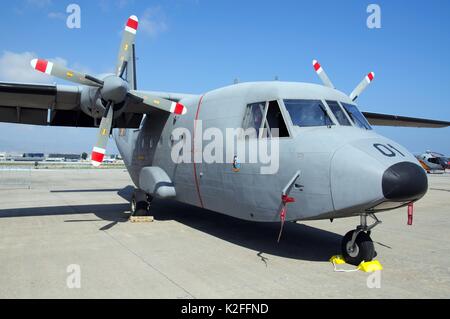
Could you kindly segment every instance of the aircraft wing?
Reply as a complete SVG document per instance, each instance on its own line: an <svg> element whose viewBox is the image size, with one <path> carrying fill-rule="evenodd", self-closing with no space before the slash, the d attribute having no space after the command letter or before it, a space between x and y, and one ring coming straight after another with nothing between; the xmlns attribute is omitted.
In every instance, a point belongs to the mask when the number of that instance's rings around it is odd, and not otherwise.
<svg viewBox="0 0 450 319"><path fill-rule="evenodd" d="M0 82L0 122L39 125L83 127L98 127L100 120L96 120L83 112L81 108L80 99L83 87L79 86L55 85ZM126 107L123 114L115 120L115 127L126 128L138 128L142 119L143 114L151 112L147 105L134 101L130 101ZM160 92L149 92L156 96L177 102L188 95L183 94Z"/></svg>
<svg viewBox="0 0 450 319"><path fill-rule="evenodd" d="M378 126L388 126L407 127L430 128L442 128L450 126L450 122L437 120L433 120L420 118L416 118L400 116L384 114L377 113L363 112L364 115L371 125Z"/></svg>

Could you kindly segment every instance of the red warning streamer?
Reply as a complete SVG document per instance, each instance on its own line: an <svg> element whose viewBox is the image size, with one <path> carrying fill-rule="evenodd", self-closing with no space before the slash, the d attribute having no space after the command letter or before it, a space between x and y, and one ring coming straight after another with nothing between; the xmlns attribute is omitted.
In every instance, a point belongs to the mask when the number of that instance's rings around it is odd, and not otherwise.
<svg viewBox="0 0 450 319"><path fill-rule="evenodd" d="M291 197L290 197L287 195L283 194L281 200L282 198L282 207L280 212L280 216L281 224L280 230L277 243L278 242L279 244L280 241L286 218L287 212L287 204L295 202L295 198Z"/></svg>
<svg viewBox="0 0 450 319"><path fill-rule="evenodd" d="M413 223L413 217L414 205L413 203L409 203L408 206L407 213L408 211L408 220L407 225L411 226Z"/></svg>

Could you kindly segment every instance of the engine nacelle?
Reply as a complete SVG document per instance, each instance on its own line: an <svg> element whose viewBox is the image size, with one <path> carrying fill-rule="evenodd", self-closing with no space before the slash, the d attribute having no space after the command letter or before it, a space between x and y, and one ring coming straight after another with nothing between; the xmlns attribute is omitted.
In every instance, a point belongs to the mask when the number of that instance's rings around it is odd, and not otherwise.
<svg viewBox="0 0 450 319"><path fill-rule="evenodd" d="M102 88L90 87L83 87L81 94L80 101L80 106L83 112L92 117L98 119L102 118L105 114L106 107L107 101L106 103L105 98L109 100L113 100L118 97L114 84L115 76L112 74L104 74L98 77L104 81L105 81L105 86ZM126 102L114 103L114 118L119 117L123 112ZM116 81L121 85L118 85L119 91L120 94L125 96L128 89L125 82L121 83L120 81ZM105 97L102 96L102 92L108 96ZM121 96L118 100L124 99L126 98Z"/></svg>
<svg viewBox="0 0 450 319"><path fill-rule="evenodd" d="M81 93L80 104L81 110L88 115L94 118L100 118L104 115L105 109L100 92L100 88L88 87L84 87Z"/></svg>

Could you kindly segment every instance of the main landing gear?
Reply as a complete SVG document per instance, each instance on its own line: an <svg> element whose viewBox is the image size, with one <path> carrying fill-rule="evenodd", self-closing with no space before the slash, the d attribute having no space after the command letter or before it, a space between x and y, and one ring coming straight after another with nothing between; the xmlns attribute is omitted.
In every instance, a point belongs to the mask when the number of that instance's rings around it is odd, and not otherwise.
<svg viewBox="0 0 450 319"><path fill-rule="evenodd" d="M349 264L358 266L363 261L367 262L372 260L376 255L376 253L372 239L370 238L371 230L382 222L372 213L363 213L360 217L360 225L356 229L349 232L344 236L341 244L342 254L345 261ZM367 223L367 218L368 216L374 219L374 223L368 227Z"/></svg>
<svg viewBox="0 0 450 319"><path fill-rule="evenodd" d="M153 198L152 196L138 189L135 189L133 193L130 205L131 216L134 217L147 216L151 216L150 213L151 201L152 203Z"/></svg>

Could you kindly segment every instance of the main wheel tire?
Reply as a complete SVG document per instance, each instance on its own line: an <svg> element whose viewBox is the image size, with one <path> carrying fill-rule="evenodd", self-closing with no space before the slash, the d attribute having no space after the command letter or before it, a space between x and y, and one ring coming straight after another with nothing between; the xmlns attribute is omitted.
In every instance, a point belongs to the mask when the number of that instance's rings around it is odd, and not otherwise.
<svg viewBox="0 0 450 319"><path fill-rule="evenodd" d="M136 201L136 197L133 193L132 198L130 202L130 208L131 214L134 214L136 211L137 205Z"/></svg>
<svg viewBox="0 0 450 319"><path fill-rule="evenodd" d="M354 230L347 233L343 238L341 246L343 257L346 262L353 265L357 266L363 261L367 262L372 260L375 256L375 252L374 245L372 240L368 234L364 232L361 232L357 235L353 249L350 245L355 230Z"/></svg>
<svg viewBox="0 0 450 319"><path fill-rule="evenodd" d="M149 203L145 201L137 201L136 196L133 194L130 204L130 209L132 217L133 216L147 216L149 211Z"/></svg>

